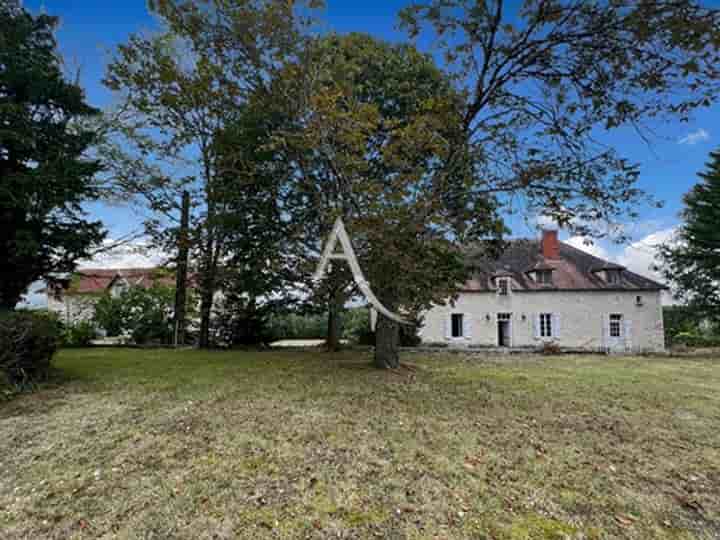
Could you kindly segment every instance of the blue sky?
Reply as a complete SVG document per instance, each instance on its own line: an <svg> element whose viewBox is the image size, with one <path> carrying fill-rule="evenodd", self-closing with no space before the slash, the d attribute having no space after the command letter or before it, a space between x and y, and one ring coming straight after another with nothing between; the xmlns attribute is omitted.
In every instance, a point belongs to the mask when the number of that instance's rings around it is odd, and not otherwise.
<svg viewBox="0 0 720 540"><path fill-rule="evenodd" d="M703 168L709 152L720 145L720 103L699 112L690 123L657 126L659 137L650 148L631 131L620 131L613 135L614 145L627 157L641 165L640 186L667 204L660 210L644 209L639 223L629 224L636 245L619 246L604 241L591 248L597 254L620 261L638 271L646 270L652 259L645 256L643 246L658 238L663 239L671 228L677 225L682 196L696 182L696 173ZM100 84L105 65L114 48L133 32L156 28L156 22L146 10L146 0L103 1L91 0L25 0L25 6L34 11L44 8L47 12L60 17L61 25L57 37L68 68L73 72L79 68L82 84L92 105L102 108L112 105L112 95ZM397 13L407 0L328 0L324 18L327 28L339 32L364 31L389 40L403 39L403 34L396 29ZM103 220L115 238L138 227L139 219L130 209L96 204L89 208L94 215ZM514 220L514 234L524 236L533 234L530 227ZM705 3L720 6L720 0ZM573 243L581 244L580 239L572 239Z"/></svg>

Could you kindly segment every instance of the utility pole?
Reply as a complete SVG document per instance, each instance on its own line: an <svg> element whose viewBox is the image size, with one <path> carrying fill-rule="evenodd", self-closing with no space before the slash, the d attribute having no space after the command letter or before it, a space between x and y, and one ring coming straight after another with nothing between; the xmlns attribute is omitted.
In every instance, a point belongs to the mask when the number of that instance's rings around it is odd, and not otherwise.
<svg viewBox="0 0 720 540"><path fill-rule="evenodd" d="M184 189L182 197L181 222L178 234L178 253L176 273L176 290L174 312L174 345L177 347L185 344L186 316L187 292L189 248L190 195L188 191Z"/></svg>

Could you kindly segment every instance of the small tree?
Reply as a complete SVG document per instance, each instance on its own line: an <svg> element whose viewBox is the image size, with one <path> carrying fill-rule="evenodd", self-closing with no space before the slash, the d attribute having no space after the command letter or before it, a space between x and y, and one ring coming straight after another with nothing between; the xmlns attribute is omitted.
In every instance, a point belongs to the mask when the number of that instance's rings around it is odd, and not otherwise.
<svg viewBox="0 0 720 540"><path fill-rule="evenodd" d="M89 255L90 249L104 238L100 222L88 221L81 204L98 197L94 177L99 169L99 163L83 157L95 139L94 132L84 128L84 120L95 116L99 111L87 105L80 87L64 80L53 34L59 19L44 14L35 17L19 6L18 1L0 1L0 141L0 278L0 309L14 309L29 285L38 279L50 277L55 273L73 271L76 260Z"/></svg>
<svg viewBox="0 0 720 540"><path fill-rule="evenodd" d="M720 228L720 149L710 153L710 159L706 171L699 173L700 181L684 198L685 207L682 216L685 221L678 231L672 243L661 248L661 259L665 264L661 268L667 280L675 285L674 289L677 298L689 304L695 313L695 319L706 318L716 323L720 322L720 236L718 232Z"/></svg>
<svg viewBox="0 0 720 540"><path fill-rule="evenodd" d="M116 297L107 295L100 299L96 306L95 322L110 335L128 335L136 343L159 342L165 344L172 344L174 332L173 314L175 295L175 288L155 285L150 288L132 287Z"/></svg>
<svg viewBox="0 0 720 540"><path fill-rule="evenodd" d="M200 347L210 347L210 323L215 294L221 285L219 267L231 251L222 225L226 211L216 139L239 118L250 92L264 92L273 71L295 52L303 22L295 3L284 0L239 0L231 3L221 0L152 0L149 7L163 22L166 32L157 36L132 35L127 44L119 47L117 56L109 66L105 84L123 96L123 102L115 121L107 155L117 171L115 178L123 191L141 196L155 215L147 224L157 241L174 248L182 235L189 241L195 265L200 298ZM189 190L193 203L190 233L177 234L176 228L181 210L181 193ZM311 0L307 3L312 7L320 2Z"/></svg>

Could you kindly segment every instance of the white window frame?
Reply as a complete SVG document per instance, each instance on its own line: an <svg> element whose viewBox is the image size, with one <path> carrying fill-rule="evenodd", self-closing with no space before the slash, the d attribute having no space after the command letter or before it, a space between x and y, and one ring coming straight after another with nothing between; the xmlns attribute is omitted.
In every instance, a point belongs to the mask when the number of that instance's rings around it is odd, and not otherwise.
<svg viewBox="0 0 720 540"><path fill-rule="evenodd" d="M623 338L623 328L624 318L622 314L617 313L609 314L608 321L608 333L610 338L614 339L618 339ZM613 331L615 324L617 329L617 335Z"/></svg>
<svg viewBox="0 0 720 540"><path fill-rule="evenodd" d="M536 280L538 284L545 285L553 285L553 275L552 270L536 270ZM543 276L547 276L547 280L543 279Z"/></svg>
<svg viewBox="0 0 720 540"><path fill-rule="evenodd" d="M554 321L554 317L552 313L539 313L539 328L540 338L548 339L555 337Z"/></svg>
<svg viewBox="0 0 720 540"><path fill-rule="evenodd" d="M510 278L506 277L497 278L497 292L498 296L511 296L511 282ZM504 290L503 287L503 283L504 285Z"/></svg>
<svg viewBox="0 0 720 540"><path fill-rule="evenodd" d="M452 313L450 316L450 339L463 339L465 336L465 317L463 313ZM455 327L454 322L459 317L459 327L460 335L454 335L454 331Z"/></svg>

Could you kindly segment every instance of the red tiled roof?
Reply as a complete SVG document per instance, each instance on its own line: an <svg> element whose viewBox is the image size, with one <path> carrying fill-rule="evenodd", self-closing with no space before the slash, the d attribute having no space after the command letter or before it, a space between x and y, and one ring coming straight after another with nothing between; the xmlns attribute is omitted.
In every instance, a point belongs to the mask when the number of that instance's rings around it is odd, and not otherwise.
<svg viewBox="0 0 720 540"><path fill-rule="evenodd" d="M74 273L65 291L66 294L94 294L106 292L117 280L125 280L130 287L136 287L149 288L153 285L160 285L171 286L175 284L175 278L172 272L159 268L136 268L134 269L80 269Z"/></svg>

